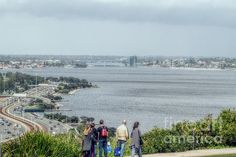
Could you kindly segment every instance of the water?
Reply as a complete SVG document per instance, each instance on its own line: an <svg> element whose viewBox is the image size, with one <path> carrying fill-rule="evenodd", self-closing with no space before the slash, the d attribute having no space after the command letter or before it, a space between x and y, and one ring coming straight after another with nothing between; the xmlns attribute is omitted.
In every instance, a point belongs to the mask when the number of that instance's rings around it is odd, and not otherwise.
<svg viewBox="0 0 236 157"><path fill-rule="evenodd" d="M167 69L147 67L129 68L123 67L115 68L89 67L85 69L50 68L36 69L25 69L21 71L40 76L72 76L86 79L99 86L99 88L85 89L79 91L74 95L70 96L68 95L64 96L65 100L69 102L63 102L64 108L74 110L65 114L69 115L86 116L90 116L95 118L98 123L98 119L104 119L107 125L116 127L123 119L127 119L130 127L134 121L140 121L142 130L146 131L149 130L155 126L161 127L165 127L165 118L171 119L174 121L185 120L194 120L202 118L211 112L216 117L223 108L234 108L236 105L236 71L223 71L219 70L214 71L204 70L187 70Z"/></svg>

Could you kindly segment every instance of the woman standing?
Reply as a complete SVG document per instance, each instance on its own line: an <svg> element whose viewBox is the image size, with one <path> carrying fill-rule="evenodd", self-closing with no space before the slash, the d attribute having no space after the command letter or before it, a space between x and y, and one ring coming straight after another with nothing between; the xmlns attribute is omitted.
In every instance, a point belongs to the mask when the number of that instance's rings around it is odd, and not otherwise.
<svg viewBox="0 0 236 157"><path fill-rule="evenodd" d="M135 155L135 153L137 153L139 157L142 157L142 145L143 143L141 137L141 133L139 129L139 122L135 122L133 126L133 129L131 133L131 157L134 157Z"/></svg>
<svg viewBox="0 0 236 157"><path fill-rule="evenodd" d="M83 152L82 157L90 157L91 153L92 141L92 129L90 125L87 125L84 131L84 137L82 143L82 148Z"/></svg>

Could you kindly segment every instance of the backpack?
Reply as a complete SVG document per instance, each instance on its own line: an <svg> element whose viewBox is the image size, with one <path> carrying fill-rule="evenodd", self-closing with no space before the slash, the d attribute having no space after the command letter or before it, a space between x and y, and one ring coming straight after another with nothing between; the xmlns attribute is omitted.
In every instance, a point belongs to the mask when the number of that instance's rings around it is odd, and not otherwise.
<svg viewBox="0 0 236 157"><path fill-rule="evenodd" d="M108 132L106 127L102 127L101 133L101 137L108 137Z"/></svg>

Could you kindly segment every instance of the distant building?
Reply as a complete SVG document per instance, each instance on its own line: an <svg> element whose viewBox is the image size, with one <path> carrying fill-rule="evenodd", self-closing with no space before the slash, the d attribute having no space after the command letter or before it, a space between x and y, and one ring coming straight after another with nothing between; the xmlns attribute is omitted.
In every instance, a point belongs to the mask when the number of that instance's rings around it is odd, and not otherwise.
<svg viewBox="0 0 236 157"><path fill-rule="evenodd" d="M137 66L137 56L130 56L129 63L130 67L133 67Z"/></svg>
<svg viewBox="0 0 236 157"><path fill-rule="evenodd" d="M88 66L86 62L78 60L74 61L74 67L77 68L86 68Z"/></svg>

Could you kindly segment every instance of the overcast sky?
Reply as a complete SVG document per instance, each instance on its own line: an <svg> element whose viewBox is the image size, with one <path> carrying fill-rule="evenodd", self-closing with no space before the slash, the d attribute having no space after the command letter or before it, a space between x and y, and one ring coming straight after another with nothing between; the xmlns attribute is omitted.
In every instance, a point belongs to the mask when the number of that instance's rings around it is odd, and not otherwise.
<svg viewBox="0 0 236 157"><path fill-rule="evenodd" d="M0 0L0 54L61 54L84 55L154 55L177 56L217 56L236 57L236 0Z"/></svg>

